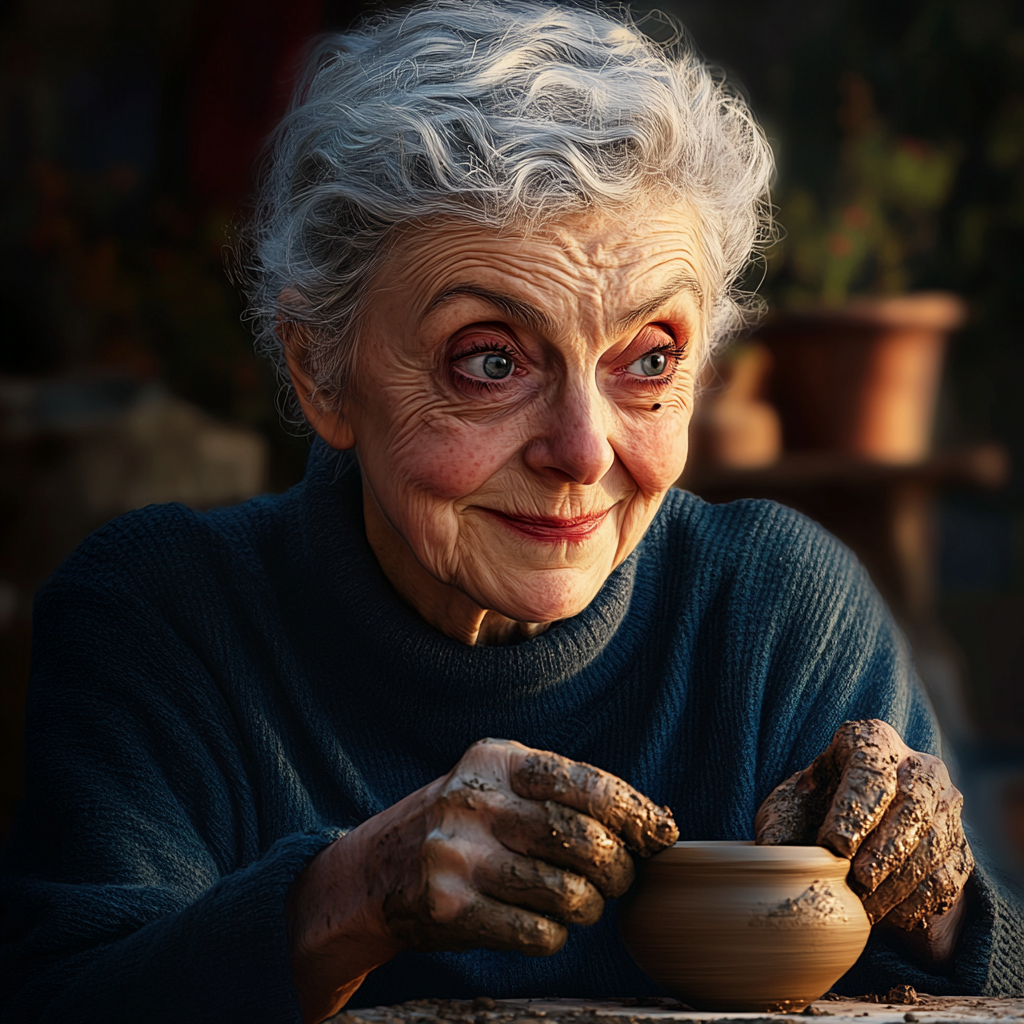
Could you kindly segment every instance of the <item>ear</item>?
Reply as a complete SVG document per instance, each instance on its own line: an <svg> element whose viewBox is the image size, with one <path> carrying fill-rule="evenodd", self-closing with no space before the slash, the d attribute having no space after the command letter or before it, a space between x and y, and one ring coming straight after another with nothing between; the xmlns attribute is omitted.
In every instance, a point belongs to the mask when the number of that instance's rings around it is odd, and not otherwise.
<svg viewBox="0 0 1024 1024"><path fill-rule="evenodd" d="M291 380L305 417L319 437L334 449L345 450L353 448L356 442L355 434L345 414L344 408L326 408L317 399L314 386L304 370L302 357L306 350L308 343L303 325L279 320L276 330L282 343Z"/></svg>

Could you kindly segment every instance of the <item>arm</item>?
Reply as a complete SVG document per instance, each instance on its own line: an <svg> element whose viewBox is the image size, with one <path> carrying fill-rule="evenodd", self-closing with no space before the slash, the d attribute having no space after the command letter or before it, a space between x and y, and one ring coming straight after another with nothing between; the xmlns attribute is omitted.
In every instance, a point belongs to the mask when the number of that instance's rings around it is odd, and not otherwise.
<svg viewBox="0 0 1024 1024"><path fill-rule="evenodd" d="M283 911L288 891L304 865L336 835L290 835L265 849L248 795L247 765L233 723L203 664L155 609L100 585L84 590L50 586L37 605L32 689L27 712L27 795L5 859L4 903L3 1019L14 1021L299 1020L299 1007L289 969Z"/></svg>
<svg viewBox="0 0 1024 1024"><path fill-rule="evenodd" d="M452 772L347 834L285 835L267 849L248 744L205 662L152 604L91 583L85 588L51 586L38 604L37 649L28 725L30 793L7 863L4 1019L100 1021L317 1020L342 1003L369 970L401 949L460 949L479 945L543 955L557 950L567 934L563 922L588 923L600 916L604 896L621 893L633 873L622 839L640 851L674 840L672 820L658 809L653 824L621 809L654 806L605 773L548 755L526 764L534 753L516 744L477 744ZM590 844L553 839L552 822L587 832Z"/></svg>

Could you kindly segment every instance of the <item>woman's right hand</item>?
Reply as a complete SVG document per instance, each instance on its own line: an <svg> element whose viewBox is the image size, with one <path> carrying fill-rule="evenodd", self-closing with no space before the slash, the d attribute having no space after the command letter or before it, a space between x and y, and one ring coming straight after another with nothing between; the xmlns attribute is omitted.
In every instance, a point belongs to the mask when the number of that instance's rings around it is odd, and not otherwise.
<svg viewBox="0 0 1024 1024"><path fill-rule="evenodd" d="M567 938L566 923L593 925L601 915L605 899L620 896L633 880L633 864L627 848L645 857L674 843L679 833L668 809L659 807L620 779L591 766L511 741L484 739L469 748L451 772L370 819L320 852L298 878L290 895L288 913L293 970L305 1021L319 1021L340 1009L370 971L403 949L458 950L476 947L517 951L531 956L557 953Z"/></svg>

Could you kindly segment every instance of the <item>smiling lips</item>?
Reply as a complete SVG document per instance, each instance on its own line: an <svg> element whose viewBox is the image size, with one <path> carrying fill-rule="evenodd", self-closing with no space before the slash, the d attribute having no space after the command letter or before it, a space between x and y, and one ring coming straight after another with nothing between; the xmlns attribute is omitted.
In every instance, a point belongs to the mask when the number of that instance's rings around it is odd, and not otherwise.
<svg viewBox="0 0 1024 1024"><path fill-rule="evenodd" d="M597 531L611 509L606 509L600 512L574 517L551 517L514 515L491 509L483 509L510 528L521 534L537 540L553 542L581 542Z"/></svg>

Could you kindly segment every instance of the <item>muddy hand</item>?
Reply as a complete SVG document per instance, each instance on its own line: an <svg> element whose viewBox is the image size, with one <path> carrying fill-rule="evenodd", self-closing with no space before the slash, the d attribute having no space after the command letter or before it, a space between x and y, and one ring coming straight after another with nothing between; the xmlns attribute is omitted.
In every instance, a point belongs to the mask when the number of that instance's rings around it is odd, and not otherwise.
<svg viewBox="0 0 1024 1024"><path fill-rule="evenodd" d="M585 763L573 761L554 753L541 751L526 751L512 775L512 786L521 796L537 800L549 800L566 804L598 820L620 836L630 849L644 857L665 849L678 839L679 831L668 809L655 804L619 778Z"/></svg>
<svg viewBox="0 0 1024 1024"><path fill-rule="evenodd" d="M453 771L438 782L423 823L426 832L418 851L384 840L380 852L387 862L396 856L407 858L383 901L384 917L393 936L419 949L458 949L477 945L544 956L560 949L567 936L564 924L592 925L600 918L605 899L622 895L633 880L633 863L628 847L644 855L673 844L679 834L668 811L653 804L621 779L593 767L507 740L485 739L473 744Z"/></svg>
<svg viewBox="0 0 1024 1024"><path fill-rule="evenodd" d="M372 817L322 850L299 875L288 896L287 919L293 974L305 1021L320 1021L338 1011L369 972L404 950L457 950L480 947L544 956L557 952L567 939L567 924L593 925L601 916L605 899L622 895L635 874L630 849L643 857L671 845L679 834L670 814L616 777L591 766L509 741L484 739L469 748L452 771Z"/></svg>
<svg viewBox="0 0 1024 1024"><path fill-rule="evenodd" d="M884 918L903 929L925 926L932 917L953 908L975 864L960 822L962 796L952 784L944 764L936 757L910 750L891 726L878 720L845 722L837 731L829 747L809 767L786 780L772 792L758 811L755 823L758 844L819 844L852 859L852 877L872 924Z"/></svg>
<svg viewBox="0 0 1024 1024"><path fill-rule="evenodd" d="M594 924L602 914L605 899L623 894L635 872L627 847L644 856L673 843L678 833L670 815L619 779L594 767L508 741L486 739L472 746L449 775L436 784L422 821L423 839L408 834L400 843L385 835L378 847L382 863L397 868L381 905L391 933L404 944L420 949L458 949L478 946L516 950L531 955L548 955L560 949L567 936L565 923Z"/></svg>

